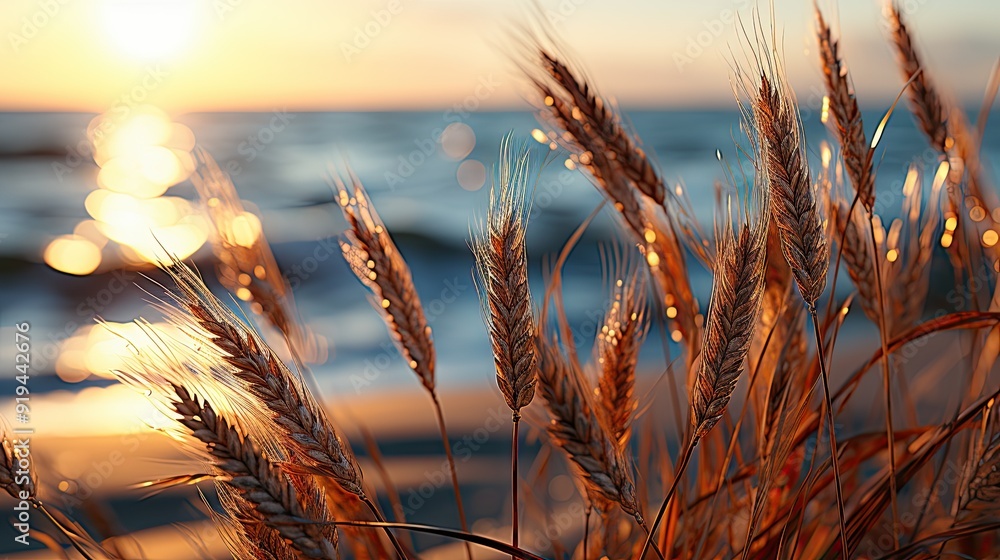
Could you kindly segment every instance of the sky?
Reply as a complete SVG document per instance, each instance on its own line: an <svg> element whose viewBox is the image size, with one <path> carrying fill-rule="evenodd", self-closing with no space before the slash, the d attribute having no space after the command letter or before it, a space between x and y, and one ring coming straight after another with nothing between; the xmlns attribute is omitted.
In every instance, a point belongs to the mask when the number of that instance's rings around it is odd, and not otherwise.
<svg viewBox="0 0 1000 560"><path fill-rule="evenodd" d="M228 110L392 110L441 109L474 97L481 108L524 108L527 91L512 59L518 51L514 30L535 16L532 0L299 0L288 2L257 0L5 0L0 6L0 75L4 76L0 110L37 110L106 111L121 103L151 103L173 112ZM735 14L749 21L753 0L634 0L536 0L540 10L600 90L628 107L732 107L731 64L743 60ZM930 74L962 103L979 103L1000 53L1000 2L993 0L902 0ZM820 0L820 5L842 36L844 54L863 104L883 104L894 97L902 85L882 28L882 0ZM774 9L790 79L800 99L819 93L822 79L817 65L811 0L774 0Z"/></svg>

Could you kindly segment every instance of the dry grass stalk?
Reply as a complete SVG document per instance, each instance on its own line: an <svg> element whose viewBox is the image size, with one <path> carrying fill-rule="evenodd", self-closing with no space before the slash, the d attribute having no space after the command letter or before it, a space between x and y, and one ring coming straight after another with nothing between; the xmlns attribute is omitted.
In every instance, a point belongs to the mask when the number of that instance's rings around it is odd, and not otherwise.
<svg viewBox="0 0 1000 560"><path fill-rule="evenodd" d="M692 444L703 438L721 418L730 400L750 348L763 298L767 237L769 223L767 209L762 216L742 226L737 237L730 222L723 228L715 271L710 307L692 399Z"/></svg>
<svg viewBox="0 0 1000 560"><path fill-rule="evenodd" d="M684 211L682 206L671 204L663 185L647 155L621 124L621 118L583 77L581 72L575 71L556 54L555 48L546 48L537 38L531 37L526 40L533 45L530 68L527 73L540 97L539 120L554 130L550 135L570 151L575 162L589 173L621 216L631 234L643 251L650 268L663 291L662 300L664 307L676 307L679 329L689 346L689 360L697 354L700 337L697 302L691 293L681 238L677 236L678 221L671 213ZM692 249L696 255L704 255L704 248L695 243Z"/></svg>
<svg viewBox="0 0 1000 560"><path fill-rule="evenodd" d="M558 350L554 341L539 333L537 338L539 361L539 389L551 417L548 432L552 441L565 452L576 469L591 502L597 510L606 509L608 504L617 504L626 513L634 517L641 525L642 519L628 456L624 454L602 419L582 372Z"/></svg>
<svg viewBox="0 0 1000 560"><path fill-rule="evenodd" d="M865 208L871 211L875 200L873 165L872 159L874 151L869 148L864 131L861 113L850 81L850 77L839 52L839 42L833 39L830 27L824 19L821 11L816 5L816 13L818 24L819 51L829 99L830 114L833 118L838 139L842 148L845 165L848 175Z"/></svg>
<svg viewBox="0 0 1000 560"><path fill-rule="evenodd" d="M769 182L771 215L780 232L784 254L803 299L813 307L825 289L829 262L829 252L825 233L819 215L804 151L804 144L800 138L801 129L796 106L781 83L774 83L762 73L759 91L754 104L755 125L760 137L760 145Z"/></svg>
<svg viewBox="0 0 1000 560"><path fill-rule="evenodd" d="M347 491L366 500L361 471L346 441L342 439L315 398L252 329L243 323L211 293L198 276L182 263L176 261L165 268L179 291L173 295L181 309L167 310L182 328L194 333L204 331L206 341L219 352L228 369L225 374L241 381L246 391L263 403L288 446L311 474L331 477Z"/></svg>
<svg viewBox="0 0 1000 560"><path fill-rule="evenodd" d="M436 356L429 326L409 268L371 202L361 182L352 172L348 172L349 188L341 176L332 171L331 177L343 214L350 227L341 246L344 257L358 279L373 292L372 304L382 317L402 355L431 396L450 468L460 522L463 531L469 532L449 440L447 435L442 408L436 392L435 381ZM471 547L466 544L468 558L472 556Z"/></svg>
<svg viewBox="0 0 1000 560"><path fill-rule="evenodd" d="M295 551L276 530L268 526L259 519L253 503L242 498L234 488L226 484L220 484L216 486L218 497L224 513L221 514L210 509L209 512L229 550L237 560L296 560L298 556Z"/></svg>
<svg viewBox="0 0 1000 560"><path fill-rule="evenodd" d="M323 494L310 477L289 478L248 439L236 431L227 420L216 413L208 402L191 395L183 386L173 386L176 397L172 407L182 417L177 420L186 427L194 437L203 442L225 484L235 489L241 497L253 504L262 522L277 531L305 556L312 558L337 558L337 533L332 527L297 522L297 519L324 522L333 521L325 507Z"/></svg>
<svg viewBox="0 0 1000 560"><path fill-rule="evenodd" d="M241 300L250 302L251 309L284 335L291 349L300 358L308 362L318 361L321 355L314 335L299 321L292 293L276 262L262 230L259 218L245 209L231 180L206 151L200 149L195 152L200 165L191 178L213 227L212 248L218 262L218 276L221 283Z"/></svg>
<svg viewBox="0 0 1000 560"><path fill-rule="evenodd" d="M905 23L898 4L894 1L888 3L886 13L892 40L896 50L900 68L904 77L908 80L916 76L907 91L911 111L915 117L920 128L929 139L933 147L943 154L947 154L949 150L948 112L941 98L927 73L922 71L924 67Z"/></svg>
<svg viewBox="0 0 1000 560"><path fill-rule="evenodd" d="M139 353L125 372L117 372L120 380L146 392L155 405L174 416L178 425L169 431L188 443L189 449L212 466L217 483L226 485L252 506L252 518L275 530L306 558L338 558L336 530L331 526L312 523L333 521L325 505L325 497L311 476L288 475L280 466L285 460L280 450L272 446L267 450L250 438L247 426L261 421L250 414L236 414L237 405L227 402L227 389L213 383L211 369L219 367L212 358L201 358L196 351L163 339L153 330L149 335L158 345L156 349ZM221 415L209 401L210 397L227 413Z"/></svg>
<svg viewBox="0 0 1000 560"><path fill-rule="evenodd" d="M640 350L648 329L646 303L646 286L639 266L630 258L622 257L614 274L614 287L610 304L595 342L598 366L599 409L603 412L612 435L622 449L626 450L631 434L632 418L638 403L634 395L636 368Z"/></svg>
<svg viewBox="0 0 1000 560"><path fill-rule="evenodd" d="M536 385L534 335L534 320L528 282L525 236L525 224L529 208L525 198L530 180L531 169L528 148L511 146L511 139L508 135L503 141L498 172L490 191L490 200L487 217L473 243L479 280L483 294L484 315L488 329L493 351L497 383L516 421L520 416L520 410L532 401Z"/></svg>
<svg viewBox="0 0 1000 560"><path fill-rule="evenodd" d="M403 356L428 391L435 392L435 351L429 326L408 266L392 240L387 229L370 202L367 193L356 176L349 172L347 185L342 177L334 173L332 179L338 202L350 227L341 246L345 259L358 279L373 292L372 305L379 311Z"/></svg>

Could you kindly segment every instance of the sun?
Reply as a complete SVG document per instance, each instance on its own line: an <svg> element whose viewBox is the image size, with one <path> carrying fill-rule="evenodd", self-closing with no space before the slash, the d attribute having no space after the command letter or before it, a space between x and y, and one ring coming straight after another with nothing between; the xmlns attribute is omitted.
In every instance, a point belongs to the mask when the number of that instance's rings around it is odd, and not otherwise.
<svg viewBox="0 0 1000 560"><path fill-rule="evenodd" d="M102 8L102 18L104 31L107 37L122 54L132 58L151 60L162 60L176 55L188 45L200 21L202 13L202 3L197 0L104 0Z"/></svg>

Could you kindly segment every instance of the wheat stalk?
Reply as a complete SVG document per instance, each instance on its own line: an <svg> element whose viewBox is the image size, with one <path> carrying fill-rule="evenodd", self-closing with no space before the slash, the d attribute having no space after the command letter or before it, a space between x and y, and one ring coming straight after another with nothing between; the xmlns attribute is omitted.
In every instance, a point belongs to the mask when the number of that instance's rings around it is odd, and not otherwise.
<svg viewBox="0 0 1000 560"><path fill-rule="evenodd" d="M621 124L621 118L584 78L581 72L575 71L557 55L556 47L546 48L537 37L527 37L526 43L532 45L530 69L526 72L541 100L539 104L539 121L559 132L549 133L571 152L574 161L589 173L624 221L633 238L643 250L651 271L664 292L661 300L665 307L675 307L679 329L689 345L689 361L697 354L700 337L697 301L691 293L682 245L677 233L678 225L687 233L690 229L672 213L685 213L682 206L668 203L662 181L638 140L631 137ZM691 249L697 255L704 256L704 248L694 243Z"/></svg>
<svg viewBox="0 0 1000 560"><path fill-rule="evenodd" d="M623 256L615 274L611 300L595 342L599 373L599 408L605 416L612 435L622 450L626 449L631 435L632 417L637 406L635 395L635 374L639 353L648 328L645 297L646 286L639 267L629 258Z"/></svg>
<svg viewBox="0 0 1000 560"><path fill-rule="evenodd" d="M338 558L336 530L329 524L333 519L325 505L325 497L313 478L284 472L280 465L289 465L286 448L271 442L261 445L249 434L261 432L257 428L263 423L253 408L246 409L234 388L218 383L217 375L223 367L215 355L203 354L167 336L146 323L139 322L152 344L135 354L124 370L114 372L120 381L143 391L157 407L174 417L177 423L170 431L177 438L188 443L188 449L211 465L218 484L224 484L252 506L254 518L276 531L304 556L311 558Z"/></svg>
<svg viewBox="0 0 1000 560"><path fill-rule="evenodd" d="M251 310L264 318L284 335L292 352L305 361L316 361L320 355L314 335L299 322L292 292L278 266L261 228L259 219L245 209L231 180L206 151L199 149L194 152L201 165L191 177L212 227L212 248L217 260L219 281L238 298L250 302Z"/></svg>
<svg viewBox="0 0 1000 560"><path fill-rule="evenodd" d="M346 185L343 178L336 174L331 175L337 192L337 199L350 228L341 244L342 253L355 275L375 295L371 303L380 313L408 365L419 377L425 388L433 393L435 389L435 352L428 323L412 279L410 270L371 203L366 191L356 176L349 172L350 186Z"/></svg>
<svg viewBox="0 0 1000 560"><path fill-rule="evenodd" d="M718 422L730 400L749 350L760 309L764 290L764 278L768 224L766 209L763 218L744 225L737 236L730 223L723 231L716 266L709 312L698 372L692 396L692 440L696 442L705 436Z"/></svg>
<svg viewBox="0 0 1000 560"><path fill-rule="evenodd" d="M364 498L362 475L352 453L314 397L256 333L240 320L211 293L198 276L182 263L176 261L164 268L179 290L172 294L181 309L167 309L172 319L184 329L196 333L200 330L229 367L227 373L243 382L247 390L264 404L276 425L280 426L289 446L297 452L315 474L331 477L349 492Z"/></svg>
<svg viewBox="0 0 1000 560"><path fill-rule="evenodd" d="M492 345L497 384L512 414L512 543L515 548L518 544L518 429L521 411L533 398L537 380L534 340L534 319L528 282L525 225L529 209L525 199L531 172L530 153L525 146L513 146L510 134L503 138L496 179L491 187L487 216L473 244L480 291L483 296L483 312Z"/></svg>
<svg viewBox="0 0 1000 560"><path fill-rule="evenodd" d="M624 174L640 192L662 206L665 198L665 187L637 137L633 137L625 131L621 123L621 118L606 100L585 82L579 81L569 67L550 52L540 47L539 54L542 69L571 96L573 106L579 114L575 119L587 123L587 129L591 134L587 136L587 147L603 146L608 153L610 159L614 160Z"/></svg>
<svg viewBox="0 0 1000 560"><path fill-rule="evenodd" d="M783 86L776 87L768 77L762 73L760 87L754 104L755 123L760 136L761 149L769 182L772 217L780 232L784 254L803 299L813 307L825 289L829 257L826 235L821 222L804 153L804 144L800 140L800 127L794 102L783 91Z"/></svg>
<svg viewBox="0 0 1000 560"><path fill-rule="evenodd" d="M838 139L842 148L846 170L863 205L870 211L873 207L875 199L872 160L874 151L867 144L860 110L850 80L850 76L839 52L839 42L833 39L831 30L817 4L815 11L818 23L819 52L829 100L830 113L833 117Z"/></svg>
<svg viewBox="0 0 1000 560"><path fill-rule="evenodd" d="M496 179L490 191L490 202L486 219L475 239L473 248L475 255L479 281L484 295L484 314L488 328L494 356L497 383L509 408L513 411L515 419L519 418L521 409L529 404L533 398L536 380L534 368L536 360L533 342L534 326L527 272L527 257L525 243L525 225L528 209L525 199L531 172L529 154L526 148L512 146L510 135L502 143L500 161Z"/></svg>
<svg viewBox="0 0 1000 560"><path fill-rule="evenodd" d="M849 214L850 205L842 200L831 207L831 214L834 219L835 229L839 238L843 240L841 251L850 278L858 291L859 302L864 313L873 323L878 324L879 316L877 293L877 288L874 283L873 259L870 254L870 247L863 236L867 225L856 209L853 214Z"/></svg>
<svg viewBox="0 0 1000 560"><path fill-rule="evenodd" d="M436 391L435 378L436 359L431 330L412 279L410 269L392 239L385 225L379 217L359 179L349 170L350 188L339 174L331 170L331 183L336 188L338 202L350 227L341 246L344 257L357 278L374 293L372 304L382 317L398 348L411 369L416 373L432 399L449 466L462 531L469 532L454 461L444 419L442 408ZM468 558L472 557L471 546L465 542Z"/></svg>
<svg viewBox="0 0 1000 560"><path fill-rule="evenodd" d="M713 286L707 321L691 397L691 432L678 461L673 480L661 504L639 556L640 560L645 557L658 527L684 474L696 446L710 431L722 417L735 389L752 341L763 298L766 263L766 252L770 214L767 191L756 188L746 212L746 219L737 235L734 230L731 216L724 224L718 236L717 262L714 267ZM749 214L760 205L760 215L754 218Z"/></svg>
<svg viewBox="0 0 1000 560"><path fill-rule="evenodd" d="M549 435L553 442L566 453L581 479L591 502L600 510L606 503L615 504L642 524L642 517L635 491L630 463L613 435L605 425L591 396L593 392L588 390L582 372L558 350L554 342L540 332L537 338L539 361L539 389L551 418L548 428Z"/></svg>
<svg viewBox="0 0 1000 560"><path fill-rule="evenodd" d="M904 21L898 4L894 1L888 3L886 13L892 41L896 51L900 68L905 78L912 81L907 91L911 111L914 115L920 128L928 138L935 149L946 154L950 147L948 143L948 115L943 102L927 73L923 71L923 64Z"/></svg>
<svg viewBox="0 0 1000 560"><path fill-rule="evenodd" d="M181 416L178 421L186 427L194 437L204 443L225 483L236 490L246 500L254 504L255 509L263 522L277 531L305 556L312 558L337 558L337 532L330 527L312 524L313 521L328 522L332 520L325 508L321 491L309 477L301 477L294 481L288 478L248 439L240 434L223 418L216 413L208 402L191 395L184 387L174 386L175 399L173 409Z"/></svg>
<svg viewBox="0 0 1000 560"><path fill-rule="evenodd" d="M162 268L176 285L177 292L171 294L176 306L160 305L179 328L208 346L202 352L215 352L217 359L229 367L223 372L214 372L215 381L228 386L236 382L262 406L277 432L282 435L282 443L294 453L300 464L287 464L285 468L305 474L331 478L346 491L357 496L369 508L379 521L383 521L377 507L364 490L362 473L346 440L342 439L313 395L251 328L241 321L212 294L197 275L181 262L176 260ZM400 557L406 556L394 537L387 528L386 533Z"/></svg>
<svg viewBox="0 0 1000 560"><path fill-rule="evenodd" d="M829 251L826 234L820 217L801 138L801 125L796 105L781 76L779 67L776 80L769 78L766 72L760 72L760 86L753 102L754 125L759 135L759 145L769 185L771 216L778 228L785 257L812 319L825 397L824 404L827 415L831 456L835 476L842 554L847 557L847 543L846 518L830 389L823 343L816 306L817 301L825 289L829 262Z"/></svg>

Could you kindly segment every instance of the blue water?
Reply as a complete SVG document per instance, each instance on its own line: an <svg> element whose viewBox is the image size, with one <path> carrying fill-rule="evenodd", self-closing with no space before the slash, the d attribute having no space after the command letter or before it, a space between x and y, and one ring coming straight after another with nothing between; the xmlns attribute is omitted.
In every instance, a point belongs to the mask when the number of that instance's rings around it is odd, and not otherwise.
<svg viewBox="0 0 1000 560"><path fill-rule="evenodd" d="M414 272L415 281L431 319L437 343L440 384L492 385L491 360L471 273L473 262L468 246L470 224L483 210L488 190L466 191L455 180L458 164L433 144L429 156L419 152L436 130L449 124L445 112L415 113L300 113L251 159L242 143L272 119L271 113L223 113L178 115L173 119L192 128L198 141L226 167L232 163L240 196L258 205L281 268L298 280L295 294L302 317L334 344L330 361L316 369L323 388L338 391L367 391L409 382L416 391L419 385L392 348L381 321L367 303L365 290L350 274L335 248L318 240L339 235L345 227L324 180L327 164L348 161L363 182ZM40 263L41 250L52 236L69 233L86 214L82 201L95 186L96 166L86 161L59 177L52 165L67 162L67 152L80 143L92 115L54 113L6 114L0 117L0 327L29 320L40 343L35 391L68 387L53 376L46 377L57 343L78 325L89 323L96 308L108 320L125 321L139 315L154 316L134 282L151 285L134 274L121 279L127 288L111 294L107 288L119 285L109 273L80 279L58 273ZM727 177L714 152L720 149L728 163L737 161L733 138L745 141L736 111L640 111L629 114L632 124L656 158L671 186L683 182L700 220L711 230L714 182ZM581 173L564 169L561 157L543 170L528 234L535 293L541 293L543 258L555 254L572 231L602 199ZM614 222L606 215L598 219L570 260L566 293L571 319L583 340L591 339L594 321L605 305L599 246L615 236ZM888 125L879 152L879 188L901 183L907 164L928 148L907 114L901 111ZM473 113L464 121L476 132L476 145L469 157L490 166L495 160L501 136L509 130L526 139L537 125L529 113ZM819 141L828 137L814 114L805 124L811 157L818 163ZM1000 131L989 126L982 150L988 164L1000 160ZM710 276L696 264L691 265L695 292L704 303L710 290ZM662 364L660 344L649 344L645 362ZM212 269L205 249L194 257L204 272ZM191 185L181 184L167 194L193 197ZM412 156L420 164L401 168L400 159ZM396 173L403 182L391 186L387 173ZM879 113L869 113L865 122L878 123ZM309 257L322 254L313 270Z"/></svg>

